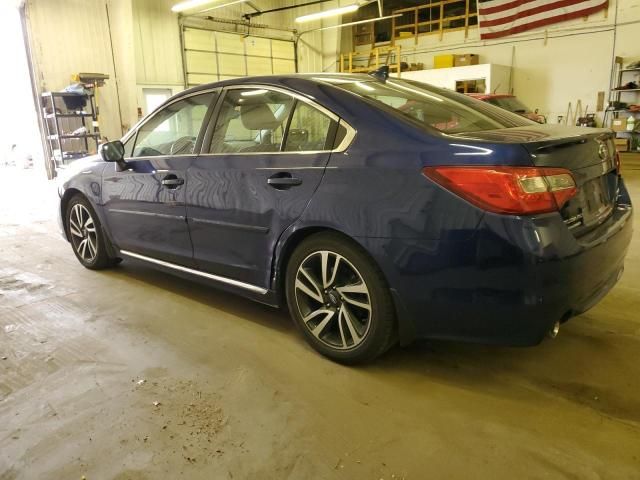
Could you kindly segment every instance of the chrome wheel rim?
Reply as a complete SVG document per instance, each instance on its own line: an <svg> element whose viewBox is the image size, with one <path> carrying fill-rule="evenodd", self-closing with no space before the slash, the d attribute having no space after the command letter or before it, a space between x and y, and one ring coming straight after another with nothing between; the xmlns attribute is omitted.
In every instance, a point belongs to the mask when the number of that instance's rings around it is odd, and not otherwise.
<svg viewBox="0 0 640 480"><path fill-rule="evenodd" d="M85 262L90 263L96 258L98 241L97 240L97 233L94 221L88 209L81 204L75 204L72 208L69 215L69 229L73 246L76 252Z"/></svg>
<svg viewBox="0 0 640 480"><path fill-rule="evenodd" d="M295 299L303 323L312 335L324 344L334 349L345 350L353 349L363 342L370 329L372 309L369 291L360 272L344 257L334 252L323 250L308 255L301 263L297 271L295 281Z"/></svg>

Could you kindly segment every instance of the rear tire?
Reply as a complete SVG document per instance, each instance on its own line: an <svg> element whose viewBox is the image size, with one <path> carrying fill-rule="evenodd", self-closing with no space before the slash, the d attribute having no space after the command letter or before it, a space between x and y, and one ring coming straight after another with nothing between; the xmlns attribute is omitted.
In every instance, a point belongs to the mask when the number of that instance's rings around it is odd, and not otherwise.
<svg viewBox="0 0 640 480"><path fill-rule="evenodd" d="M312 347L330 359L343 364L356 364L370 362L383 353L393 344L395 328L395 309L385 278L373 261L357 244L336 233L327 232L313 235L302 242L293 253L288 263L285 281L288 308L294 321Z"/></svg>
<svg viewBox="0 0 640 480"><path fill-rule="evenodd" d="M81 264L86 268L96 270L108 268L118 263L120 259L110 256L107 249L108 241L103 232L101 224L95 211L86 198L80 195L76 195L68 202L65 221L68 237L75 255Z"/></svg>

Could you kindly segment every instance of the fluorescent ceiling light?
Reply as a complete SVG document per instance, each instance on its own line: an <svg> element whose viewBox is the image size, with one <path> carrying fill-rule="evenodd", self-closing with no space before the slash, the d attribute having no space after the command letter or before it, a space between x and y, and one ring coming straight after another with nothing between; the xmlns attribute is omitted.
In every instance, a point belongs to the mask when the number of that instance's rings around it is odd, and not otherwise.
<svg viewBox="0 0 640 480"><path fill-rule="evenodd" d="M170 9L174 12L180 12L198 7L212 3L212 0L187 0L176 4Z"/></svg>
<svg viewBox="0 0 640 480"><path fill-rule="evenodd" d="M391 15L370 19L352 22L345 23L337 25L334 25L306 31L300 33L299 37L304 34L309 33L331 29L340 28L367 23L370 23L402 16L402 14L394 14L396 15Z"/></svg>
<svg viewBox="0 0 640 480"><path fill-rule="evenodd" d="M214 5L214 6L201 10L200 10L196 13L199 14L207 12L225 7L245 2L249 0L233 0L231 1L222 3Z"/></svg>
<svg viewBox="0 0 640 480"><path fill-rule="evenodd" d="M230 2L220 2L220 0L186 0L181 2L174 5L171 9L172 11L177 13L195 9L213 4L212 6L204 11L212 10L234 4L239 3L246 1L247 0L233 0ZM219 4L215 3L219 2Z"/></svg>
<svg viewBox="0 0 640 480"><path fill-rule="evenodd" d="M310 14L301 16L296 18L295 21L297 23L303 23L320 19L337 16L345 14L354 12L359 9L359 4L353 4L346 6Z"/></svg>

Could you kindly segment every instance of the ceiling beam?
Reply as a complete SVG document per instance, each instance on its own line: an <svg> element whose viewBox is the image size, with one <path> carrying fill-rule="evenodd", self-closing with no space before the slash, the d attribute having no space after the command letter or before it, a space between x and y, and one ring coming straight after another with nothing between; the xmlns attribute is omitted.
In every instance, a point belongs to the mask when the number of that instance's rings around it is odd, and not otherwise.
<svg viewBox="0 0 640 480"><path fill-rule="evenodd" d="M256 8L251 6L258 11L249 13L243 15L243 18L248 21L249 21L253 18L264 14L271 13L293 9L308 6L314 5L327 2L333 0L316 0L301 4L293 5L282 7L266 10L261 11Z"/></svg>

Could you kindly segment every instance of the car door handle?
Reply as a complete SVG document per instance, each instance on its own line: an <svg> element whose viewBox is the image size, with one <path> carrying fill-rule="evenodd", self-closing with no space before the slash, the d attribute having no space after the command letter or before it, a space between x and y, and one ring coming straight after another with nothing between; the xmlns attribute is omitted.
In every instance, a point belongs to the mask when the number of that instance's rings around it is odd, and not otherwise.
<svg viewBox="0 0 640 480"><path fill-rule="evenodd" d="M184 179L175 177L174 175L171 175L164 178L161 183L168 188L176 188L179 186L184 184Z"/></svg>
<svg viewBox="0 0 640 480"><path fill-rule="evenodd" d="M278 173L268 178L267 183L271 186L277 189L284 189L289 188L293 186L297 186L302 184L302 180L298 178L292 176L288 173Z"/></svg>

